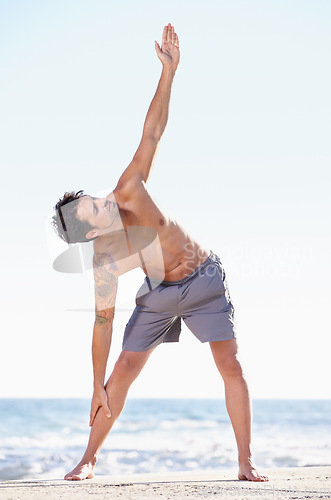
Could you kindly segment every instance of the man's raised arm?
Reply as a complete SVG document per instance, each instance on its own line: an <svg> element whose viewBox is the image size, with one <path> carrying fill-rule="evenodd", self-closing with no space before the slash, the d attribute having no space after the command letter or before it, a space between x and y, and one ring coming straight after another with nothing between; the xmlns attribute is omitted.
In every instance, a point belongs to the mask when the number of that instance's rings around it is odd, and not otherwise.
<svg viewBox="0 0 331 500"><path fill-rule="evenodd" d="M169 24L164 28L161 48L155 40L155 47L158 57L162 63L163 67L162 72L158 86L147 113L144 125L142 137L141 141L132 161L121 176L117 185L116 189L121 189L131 178L139 176L142 180L146 182L149 176L153 162L156 156L160 140L165 129L168 119L171 88L174 76L180 59L179 44L178 36L175 32L174 27Z"/></svg>
<svg viewBox="0 0 331 500"><path fill-rule="evenodd" d="M91 405L90 420L90 426L91 426L98 410L101 406L107 417L112 416L108 405L107 396L104 386L106 369L112 337L112 329L115 307L118 277L117 272L117 267L110 254L95 252L93 260L95 291L95 319L93 331L92 349L92 353L94 380L94 391Z"/></svg>

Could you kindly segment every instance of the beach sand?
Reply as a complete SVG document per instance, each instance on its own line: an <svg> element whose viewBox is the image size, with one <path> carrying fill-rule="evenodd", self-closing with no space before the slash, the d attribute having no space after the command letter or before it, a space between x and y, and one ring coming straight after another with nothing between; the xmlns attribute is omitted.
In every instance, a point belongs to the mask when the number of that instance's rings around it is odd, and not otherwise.
<svg viewBox="0 0 331 500"><path fill-rule="evenodd" d="M194 499L199 498L208 499L223 498L242 499L257 498L265 500L280 498L282 499L331 498L331 466L314 467L265 469L263 473L269 475L270 481L266 483L255 483L237 480L237 469L220 470L219 472L204 471L184 473L173 473L118 476L97 476L93 479L80 482L70 482L62 480L51 480L7 481L0 482L0 499L13 500L34 500L45 499L49 500L66 499L70 500L101 499L105 498L126 500L155 499Z"/></svg>

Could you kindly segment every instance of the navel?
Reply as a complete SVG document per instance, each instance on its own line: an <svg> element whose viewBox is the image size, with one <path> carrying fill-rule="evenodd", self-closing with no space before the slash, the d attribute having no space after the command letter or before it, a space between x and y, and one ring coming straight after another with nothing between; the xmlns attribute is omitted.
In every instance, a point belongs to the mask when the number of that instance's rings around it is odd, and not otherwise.
<svg viewBox="0 0 331 500"><path fill-rule="evenodd" d="M164 225L165 221L162 219L159 220L160 225Z"/></svg>

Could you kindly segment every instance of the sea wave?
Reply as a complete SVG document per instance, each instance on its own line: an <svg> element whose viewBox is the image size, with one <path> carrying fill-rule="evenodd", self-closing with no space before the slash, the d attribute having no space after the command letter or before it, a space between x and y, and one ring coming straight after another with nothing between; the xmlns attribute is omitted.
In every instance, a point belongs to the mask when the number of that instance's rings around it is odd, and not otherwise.
<svg viewBox="0 0 331 500"><path fill-rule="evenodd" d="M103 447L98 463L97 473L110 475L153 472L193 471L198 469L211 470L237 466L237 453L233 431L223 402L212 400L130 400ZM60 478L77 464L85 448L89 433L88 421L89 400L0 400L0 479L41 479ZM331 465L331 458L331 401L264 401L254 401L254 423L253 428L255 460L260 467Z"/></svg>

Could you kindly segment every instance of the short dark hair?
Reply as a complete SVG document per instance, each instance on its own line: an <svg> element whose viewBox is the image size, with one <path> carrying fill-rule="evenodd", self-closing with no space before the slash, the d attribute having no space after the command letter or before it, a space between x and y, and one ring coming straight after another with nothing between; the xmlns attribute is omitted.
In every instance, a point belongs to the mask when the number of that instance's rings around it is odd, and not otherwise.
<svg viewBox="0 0 331 500"><path fill-rule="evenodd" d="M55 214L52 218L52 224L56 233L61 239L67 243L87 242L95 238L87 239L86 237L86 233L95 228L87 221L82 221L77 218L77 203L71 203L78 200L85 195L83 189L75 193L74 191L70 192L65 192L64 196L57 202L54 208ZM72 204L65 208L65 221L62 212L62 207L69 204Z"/></svg>

